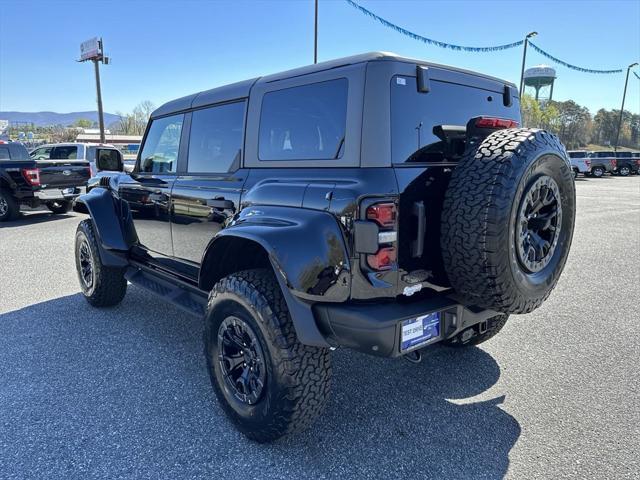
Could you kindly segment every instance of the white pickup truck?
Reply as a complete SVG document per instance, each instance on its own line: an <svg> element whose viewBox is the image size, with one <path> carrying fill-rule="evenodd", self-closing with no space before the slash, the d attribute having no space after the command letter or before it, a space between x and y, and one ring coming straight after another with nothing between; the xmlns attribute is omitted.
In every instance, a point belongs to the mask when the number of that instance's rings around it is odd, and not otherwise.
<svg viewBox="0 0 640 480"><path fill-rule="evenodd" d="M573 151L568 151L571 163L572 169L574 173L574 178L577 178L579 173L586 175L590 173L591 169L591 163L589 159L589 152L584 150L575 150Z"/></svg>

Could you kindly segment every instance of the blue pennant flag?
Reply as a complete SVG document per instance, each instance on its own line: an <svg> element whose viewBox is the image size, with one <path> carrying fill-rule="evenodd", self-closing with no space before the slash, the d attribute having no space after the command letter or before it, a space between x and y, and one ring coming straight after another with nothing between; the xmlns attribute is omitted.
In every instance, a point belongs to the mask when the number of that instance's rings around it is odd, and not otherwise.
<svg viewBox="0 0 640 480"><path fill-rule="evenodd" d="M451 44L439 41L422 36L407 30L382 18L353 1L351 0L344 0L350 5L358 10L362 13L374 19L383 25L396 31L413 39L427 44L458 51L481 52L488 52L499 51L514 48L523 44L524 40L519 41L507 44L488 47L470 47Z"/></svg>

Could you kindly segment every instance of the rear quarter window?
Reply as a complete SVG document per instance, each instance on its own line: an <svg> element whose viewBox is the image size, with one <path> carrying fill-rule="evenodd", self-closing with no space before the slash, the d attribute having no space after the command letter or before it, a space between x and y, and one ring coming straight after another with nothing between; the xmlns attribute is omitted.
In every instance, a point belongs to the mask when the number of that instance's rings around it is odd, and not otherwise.
<svg viewBox="0 0 640 480"><path fill-rule="evenodd" d="M398 164L413 162L436 162L445 160L443 143L433 132L433 127L440 125L450 125L465 126L470 119L477 116L492 116L520 121L519 106L515 100L509 108L504 105L502 94L470 86L434 80L430 80L430 91L426 93L418 92L416 77L404 76L393 76L391 84L391 143L393 163Z"/></svg>
<svg viewBox="0 0 640 480"><path fill-rule="evenodd" d="M348 79L343 78L269 92L264 95L262 102L259 133L259 160L328 160L341 158L344 149L348 92Z"/></svg>

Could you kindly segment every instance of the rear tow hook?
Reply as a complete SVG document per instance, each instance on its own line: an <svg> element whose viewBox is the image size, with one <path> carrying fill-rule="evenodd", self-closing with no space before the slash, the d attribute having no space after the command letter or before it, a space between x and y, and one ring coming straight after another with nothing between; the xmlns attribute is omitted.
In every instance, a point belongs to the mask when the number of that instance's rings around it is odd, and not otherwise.
<svg viewBox="0 0 640 480"><path fill-rule="evenodd" d="M402 357L411 363L416 364L420 363L422 359L422 355L420 351L419 350L415 350L404 355L405 356Z"/></svg>
<svg viewBox="0 0 640 480"><path fill-rule="evenodd" d="M488 322L486 321L484 321L479 323L478 328L479 334L485 334L488 328Z"/></svg>

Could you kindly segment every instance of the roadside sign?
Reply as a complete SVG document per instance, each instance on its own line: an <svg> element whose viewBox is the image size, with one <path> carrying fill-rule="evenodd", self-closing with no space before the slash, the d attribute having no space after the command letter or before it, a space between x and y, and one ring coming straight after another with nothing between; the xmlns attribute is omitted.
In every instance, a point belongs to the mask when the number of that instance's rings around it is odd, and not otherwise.
<svg viewBox="0 0 640 480"><path fill-rule="evenodd" d="M81 61L99 58L102 57L101 44L100 40L96 37L82 42L80 47L81 51Z"/></svg>

